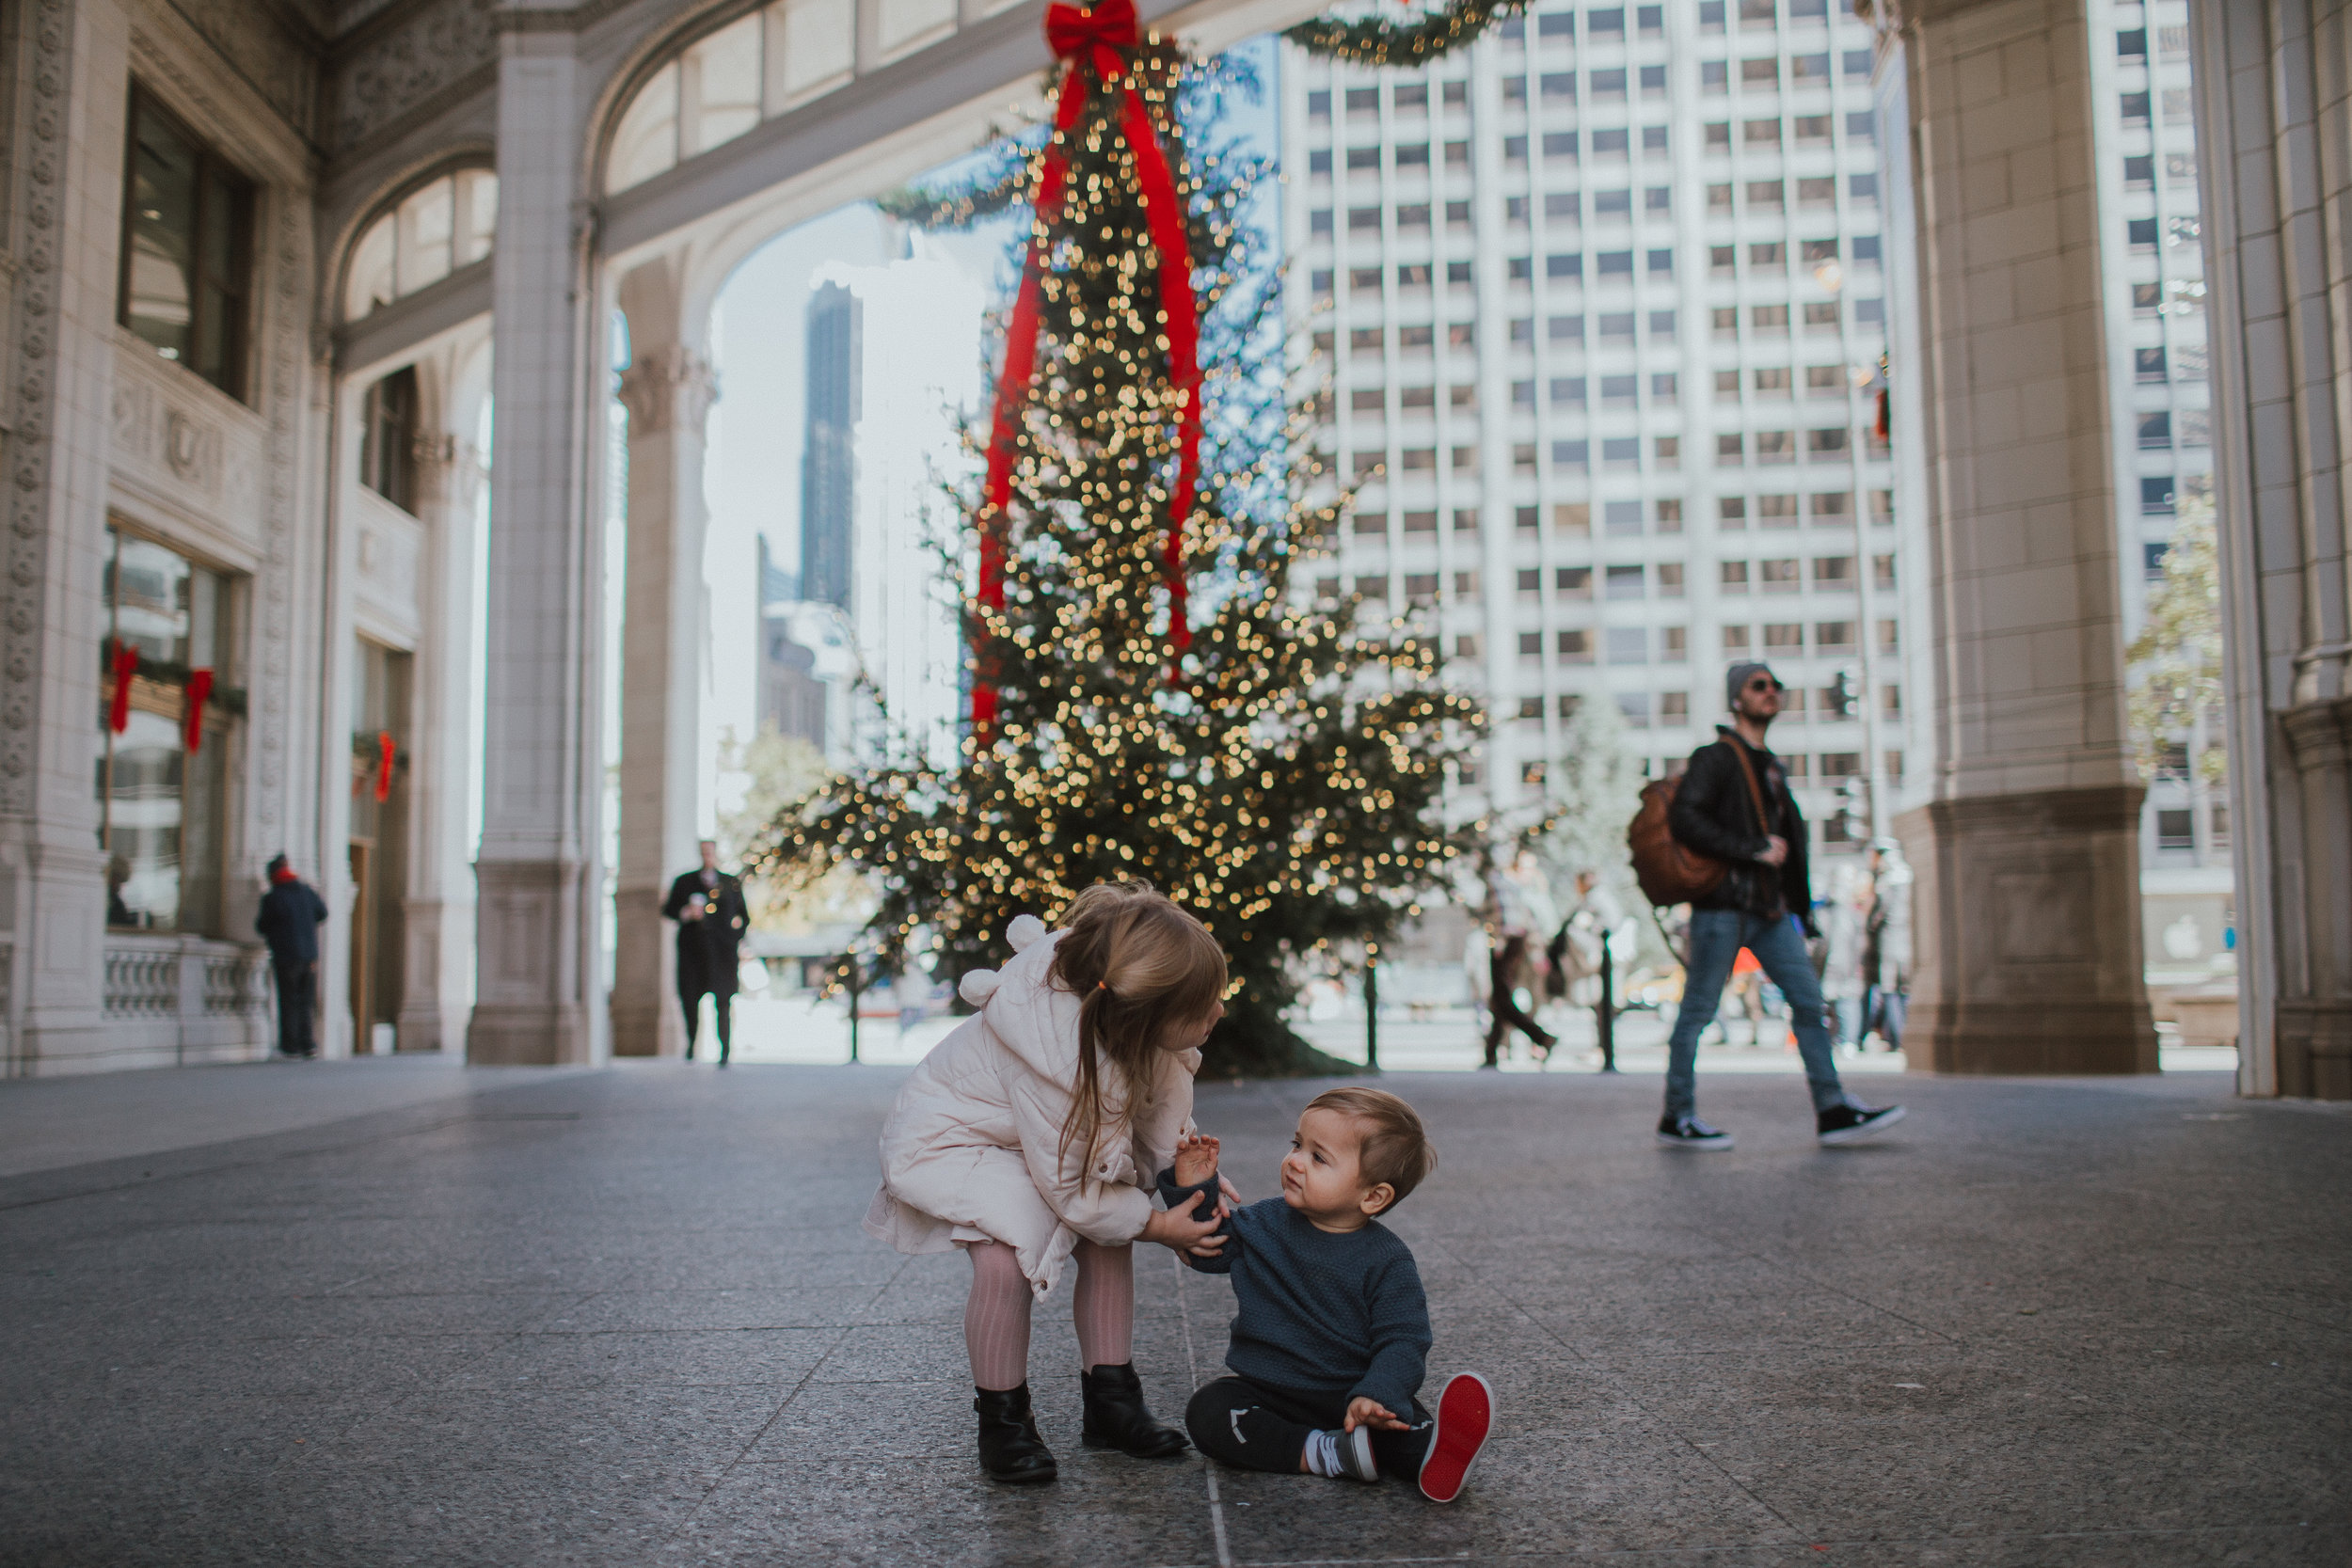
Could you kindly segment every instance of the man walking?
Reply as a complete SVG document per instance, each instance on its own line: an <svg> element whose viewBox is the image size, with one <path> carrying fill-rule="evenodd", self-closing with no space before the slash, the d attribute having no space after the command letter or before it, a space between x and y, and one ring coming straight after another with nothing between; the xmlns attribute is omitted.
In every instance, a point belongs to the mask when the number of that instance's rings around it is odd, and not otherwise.
<svg viewBox="0 0 2352 1568"><path fill-rule="evenodd" d="M676 937L676 987L685 1016L686 1060L693 1060L700 1000L707 992L714 997L720 1068L728 1065L731 1044L731 1004L738 988L739 945L748 922L748 911L739 880L719 871L716 841L700 842L701 868L676 878L662 907L663 917L679 922Z"/></svg>
<svg viewBox="0 0 2352 1568"><path fill-rule="evenodd" d="M270 950L278 996L279 1052L289 1057L311 1058L318 1054L313 1024L317 1002L318 929L329 912L318 894L296 877L283 852L267 863L270 885L262 901L254 927Z"/></svg>
<svg viewBox="0 0 2352 1568"><path fill-rule="evenodd" d="M1668 814L1669 832L1684 847L1726 863L1728 873L1713 892L1692 903L1681 1006L1671 1037L1664 1112L1657 1132L1660 1144L1678 1148L1728 1149L1733 1137L1695 1117L1695 1059L1699 1035L1717 1009L1724 985L1743 947L1787 999L1817 1115L1817 1134L1824 1146L1868 1138L1904 1117L1901 1105L1871 1110L1851 1100L1842 1089L1823 1020L1820 986L1805 949L1804 937L1813 934L1805 824L1788 786L1786 769L1766 746L1766 730L1781 710L1783 687L1765 664L1739 661L1726 673L1726 695L1735 724L1718 728L1718 740L1693 752Z"/></svg>

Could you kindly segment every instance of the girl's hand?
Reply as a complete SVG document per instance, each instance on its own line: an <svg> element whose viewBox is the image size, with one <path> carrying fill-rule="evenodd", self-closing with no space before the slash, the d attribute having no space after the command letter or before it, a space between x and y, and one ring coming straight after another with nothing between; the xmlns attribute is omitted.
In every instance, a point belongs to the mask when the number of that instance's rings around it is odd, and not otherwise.
<svg viewBox="0 0 2352 1568"><path fill-rule="evenodd" d="M1216 1138L1197 1133L1187 1133L1181 1137L1176 1147L1173 1164L1174 1180L1179 1185L1191 1186L1206 1181L1217 1169L1220 1142Z"/></svg>
<svg viewBox="0 0 2352 1568"><path fill-rule="evenodd" d="M1222 1248L1223 1239L1212 1236L1222 1221L1213 1209L1204 1219L1193 1218L1209 1195L1198 1192L1183 1210L1153 1211L1138 1239L1203 1257L1216 1256Z"/></svg>
<svg viewBox="0 0 2352 1568"><path fill-rule="evenodd" d="M1218 1186L1222 1196L1218 1208L1219 1214L1230 1215L1237 1211L1243 1205L1241 1196L1231 1181L1220 1173L1218 1177Z"/></svg>
<svg viewBox="0 0 2352 1568"><path fill-rule="evenodd" d="M1406 1431L1407 1424L1370 1397L1359 1396L1350 1401L1346 1413L1343 1431L1351 1432L1360 1425L1379 1430Z"/></svg>

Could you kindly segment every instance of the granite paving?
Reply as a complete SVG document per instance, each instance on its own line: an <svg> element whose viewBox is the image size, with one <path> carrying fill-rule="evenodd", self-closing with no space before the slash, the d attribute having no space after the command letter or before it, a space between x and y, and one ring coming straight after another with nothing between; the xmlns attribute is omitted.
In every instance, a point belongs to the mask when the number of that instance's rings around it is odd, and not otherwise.
<svg viewBox="0 0 2352 1568"><path fill-rule="evenodd" d="M1653 1078L1395 1073L1439 1143L1439 1170L1392 1218L1420 1259L1438 1332L1431 1371L1484 1370L1502 1406L1497 1433L1461 1501L1435 1508L1410 1489L1216 1470L1197 1456L1146 1463L1082 1448L1067 1282L1040 1313L1032 1383L1063 1476L1048 1489L993 1486L973 1462L960 1256L900 1258L863 1236L878 1127L904 1068L636 1066L561 1075L485 1078L474 1091L225 1142L141 1134L141 1154L0 1178L0 1564L1062 1564L1624 1563L1696 1568L1799 1565L2346 1564L2352 1558L2352 1122L2345 1108L2233 1100L2224 1074L2101 1081L1873 1080L1913 1112L1882 1144L1818 1149L1798 1080L1745 1076L1703 1083L1702 1111L1740 1134L1737 1151L1704 1156L1652 1148ZM1219 1368L1231 1292L1153 1247L1138 1255L1137 1366L1163 1415ZM1263 1196L1310 1083L1202 1085L1198 1110L1247 1196ZM172 1099L151 1074L125 1102L167 1121ZM109 1085L91 1081L68 1110L97 1126Z"/></svg>

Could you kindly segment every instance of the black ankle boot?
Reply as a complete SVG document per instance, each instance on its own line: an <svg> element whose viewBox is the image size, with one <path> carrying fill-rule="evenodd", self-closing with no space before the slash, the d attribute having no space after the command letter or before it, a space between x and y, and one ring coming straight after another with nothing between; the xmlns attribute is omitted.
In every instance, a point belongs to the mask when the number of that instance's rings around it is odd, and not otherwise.
<svg viewBox="0 0 2352 1568"><path fill-rule="evenodd" d="M975 1409L978 1416L978 1454L983 1470L995 1481L1016 1484L1050 1482L1057 1478L1057 1465L1038 1433L1030 1404L1029 1391L1025 1383L1012 1390L995 1391L976 1388Z"/></svg>
<svg viewBox="0 0 2352 1568"><path fill-rule="evenodd" d="M1136 1457L1160 1458L1180 1454L1189 1444L1184 1433L1156 1421L1145 1406L1140 1382L1131 1363L1114 1366L1106 1365L1081 1371L1084 1410L1083 1440L1087 1446L1115 1448Z"/></svg>

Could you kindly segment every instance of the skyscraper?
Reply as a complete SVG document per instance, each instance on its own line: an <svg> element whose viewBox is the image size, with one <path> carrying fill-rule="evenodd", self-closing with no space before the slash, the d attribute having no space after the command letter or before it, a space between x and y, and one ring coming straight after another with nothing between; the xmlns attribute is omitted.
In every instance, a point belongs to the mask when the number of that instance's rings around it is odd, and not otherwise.
<svg viewBox="0 0 2352 1568"><path fill-rule="evenodd" d="M2127 637L2143 625L2147 589L2159 579L2176 522L2192 513L2209 515L2214 495L2204 276L2186 0L2092 5L2093 119L2100 153L2101 226L2122 597ZM2192 963L2220 951L2233 892L2228 810L2221 790L2205 785L2196 767L2197 752L2223 743L2218 714L2167 751L2148 789L2140 838L2146 950L2152 967Z"/></svg>
<svg viewBox="0 0 2352 1568"><path fill-rule="evenodd" d="M808 600L848 609L852 590L852 528L857 507L855 451L856 427L860 417L863 344L862 303L852 291L837 282L825 282L815 289L807 308L805 426L802 478L802 592Z"/></svg>
<svg viewBox="0 0 2352 1568"><path fill-rule="evenodd" d="M1655 772L1712 736L1728 659L1768 658L1791 689L1774 736L1822 850L1838 851L1883 821L1906 752L1890 458L1875 422L1884 316L1870 31L1828 0L1537 8L1425 69L1371 71L1285 51L1281 71L1285 236L1303 347L1333 387L1326 441L1343 474L1361 483L1354 517L1316 592L1427 616L1442 637L1454 680L1484 691L1496 726L1482 768L1463 783L1503 807L1541 801L1578 703L1613 703Z"/></svg>
<svg viewBox="0 0 2352 1568"><path fill-rule="evenodd" d="M765 533L758 536L758 565L760 587L758 724L821 748L827 743L827 682L817 677L817 653L794 636L800 603L799 579L774 563Z"/></svg>

